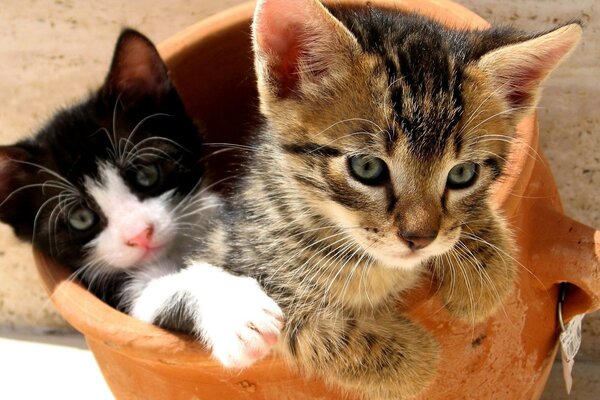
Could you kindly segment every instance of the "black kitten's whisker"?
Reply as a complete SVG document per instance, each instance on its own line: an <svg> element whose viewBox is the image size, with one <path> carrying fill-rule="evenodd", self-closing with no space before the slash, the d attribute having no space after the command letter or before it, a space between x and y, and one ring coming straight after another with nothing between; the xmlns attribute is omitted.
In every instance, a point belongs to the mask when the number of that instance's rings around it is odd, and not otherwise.
<svg viewBox="0 0 600 400"><path fill-rule="evenodd" d="M120 159L121 155L120 151L120 147L118 146L117 133L117 111L120 104L121 106L121 93L119 93L116 99L113 107L112 118L112 132L113 140L111 140L111 144L112 144L115 155Z"/></svg>
<svg viewBox="0 0 600 400"><path fill-rule="evenodd" d="M138 160L147 161L150 159L155 159L167 161L179 166L183 167L181 163L181 158L177 159L168 153L157 148L148 148L150 147L142 149L138 152L127 159L128 166L135 168L137 168L136 161Z"/></svg>
<svg viewBox="0 0 600 400"><path fill-rule="evenodd" d="M120 140L118 143L120 157L118 161L122 163L124 161L122 157L129 153L127 148L132 139L138 131L143 125L144 123L153 118L160 117L169 117L173 118L174 116L169 114L163 113L156 113L145 117L140 120L131 131L125 140ZM134 148L144 142L149 139L145 139L135 144ZM120 147L123 142L124 144L123 148Z"/></svg>
<svg viewBox="0 0 600 400"><path fill-rule="evenodd" d="M128 150L128 154L134 154L145 144L150 141L160 141L165 142L172 145L182 151L190 154L190 150L185 148L181 145L170 138L158 136L153 136L144 139L136 143L132 148Z"/></svg>
<svg viewBox="0 0 600 400"><path fill-rule="evenodd" d="M10 161L17 163L26 165L38 168L40 172L44 172L56 178L68 187L72 189L74 192L78 192L78 189L68 180L61 175L54 171L42 165L35 163L27 161L19 160L12 160Z"/></svg>
<svg viewBox="0 0 600 400"><path fill-rule="evenodd" d="M113 137L109 130L103 127L102 127L92 134L92 136L94 136L100 132L103 132L106 136L108 140L111 147L111 148L106 149L110 157L114 160L118 159L117 147L116 146L115 142L113 141Z"/></svg>
<svg viewBox="0 0 600 400"><path fill-rule="evenodd" d="M60 251L58 247L57 239L58 219L61 215L65 216L68 214L64 212L73 205L80 201L78 198L74 197L70 194L62 195L64 194L60 192L57 203L50 214L48 218L49 224L49 248L52 249L52 244L54 241L54 248L56 249L57 255Z"/></svg>
<svg viewBox="0 0 600 400"><path fill-rule="evenodd" d="M35 244L35 235L37 231L38 221L39 218L44 208L50 203L60 197L60 193L56 195L51 197L42 203L38 209L34 217L33 224L33 231L32 235L31 242Z"/></svg>
<svg viewBox="0 0 600 400"><path fill-rule="evenodd" d="M231 175L214 182L213 182L209 185L205 187L204 187L196 194L199 195L209 193L211 189L220 184L228 181L233 179L237 179L238 177L234 175Z"/></svg>
<svg viewBox="0 0 600 400"><path fill-rule="evenodd" d="M230 152L236 150L235 148L225 148L217 150L211 152L208 154L201 157L199 161L202 163L214 156L227 152Z"/></svg>
<svg viewBox="0 0 600 400"><path fill-rule="evenodd" d="M203 146L214 147L223 147L227 149L234 149L250 151L254 151L258 149L258 147L256 146L239 144L235 143L219 142L210 142L208 143L204 143Z"/></svg>
<svg viewBox="0 0 600 400"><path fill-rule="evenodd" d="M13 191L0 203L0 207L3 205L15 195L24 190L31 188L42 188L48 187L58 189L66 190L65 187L51 184L46 183L40 183L24 185L18 188Z"/></svg>

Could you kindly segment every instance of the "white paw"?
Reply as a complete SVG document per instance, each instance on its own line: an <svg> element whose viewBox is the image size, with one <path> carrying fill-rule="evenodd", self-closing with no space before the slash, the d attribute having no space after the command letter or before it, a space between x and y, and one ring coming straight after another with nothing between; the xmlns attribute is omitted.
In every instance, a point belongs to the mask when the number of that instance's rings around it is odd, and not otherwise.
<svg viewBox="0 0 600 400"><path fill-rule="evenodd" d="M276 303L265 293L254 279L229 275L220 286L214 289L219 291L218 301L212 302L209 307L204 308L202 315L202 333L209 346L211 346L213 356L221 362L226 368L245 368L267 355L273 346L278 342L283 326L283 313Z"/></svg>

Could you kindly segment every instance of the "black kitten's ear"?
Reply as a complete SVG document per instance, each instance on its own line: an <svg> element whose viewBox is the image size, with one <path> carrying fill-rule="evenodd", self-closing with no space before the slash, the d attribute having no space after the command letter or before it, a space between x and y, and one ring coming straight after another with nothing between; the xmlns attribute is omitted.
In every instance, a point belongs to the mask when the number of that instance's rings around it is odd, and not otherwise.
<svg viewBox="0 0 600 400"><path fill-rule="evenodd" d="M8 214L15 212L15 205L19 203L13 198L8 198L20 187L25 184L27 173L25 167L18 161L26 161L31 159L31 154L26 150L20 147L14 146L0 146L0 220L7 221Z"/></svg>
<svg viewBox="0 0 600 400"><path fill-rule="evenodd" d="M103 87L106 94L114 98L118 97L125 102L135 102L145 97L158 101L171 87L167 69L156 48L150 40L140 33L131 29L125 29L121 34L116 45L110 70Z"/></svg>
<svg viewBox="0 0 600 400"><path fill-rule="evenodd" d="M566 58L576 46L582 34L582 27L578 24L574 23L559 28L547 33L522 42L501 47L486 54L478 61L478 66L488 77L493 87L492 89L503 96L509 109L518 117L524 114L537 104L541 84L560 62Z"/></svg>

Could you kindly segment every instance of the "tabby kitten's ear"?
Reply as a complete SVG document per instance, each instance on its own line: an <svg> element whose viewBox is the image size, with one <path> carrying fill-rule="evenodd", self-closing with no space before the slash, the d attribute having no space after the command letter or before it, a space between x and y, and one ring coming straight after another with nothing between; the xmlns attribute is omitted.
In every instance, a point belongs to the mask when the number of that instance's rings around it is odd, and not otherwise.
<svg viewBox="0 0 600 400"><path fill-rule="evenodd" d="M150 40L140 33L131 29L125 29L121 34L117 42L109 72L102 89L111 98L119 97L124 104L139 102L143 97L158 102L164 94L168 92L171 87L167 69L156 48Z"/></svg>
<svg viewBox="0 0 600 400"><path fill-rule="evenodd" d="M581 37L582 29L579 24L571 24L520 43L508 45L494 50L482 56L477 65L488 77L493 87L504 98L507 107L513 110L514 115L517 119L526 113L538 103L541 83L575 47Z"/></svg>
<svg viewBox="0 0 600 400"><path fill-rule="evenodd" d="M261 96L278 99L289 98L298 98L308 94L330 80L335 80L336 75L345 72L352 62L352 55L361 50L356 39L348 29L344 26L317 0L258 0L253 21L253 34L256 66Z"/></svg>

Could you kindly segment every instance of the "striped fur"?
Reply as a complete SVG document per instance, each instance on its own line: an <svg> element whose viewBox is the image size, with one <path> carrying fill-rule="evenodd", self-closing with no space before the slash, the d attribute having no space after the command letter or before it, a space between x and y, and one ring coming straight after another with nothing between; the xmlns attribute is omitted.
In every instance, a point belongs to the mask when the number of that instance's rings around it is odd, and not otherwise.
<svg viewBox="0 0 600 400"><path fill-rule="evenodd" d="M535 103L538 85L526 96L507 98L488 63L497 49L537 37L506 28L475 32L452 31L420 16L367 8L359 11L323 7L317 0L259 0L254 22L254 41L261 108L266 120L250 162L249 172L214 237L209 235L211 250L198 256L210 260L216 252L227 256L215 261L236 273L255 277L285 312L286 324L278 352L302 371L320 376L345 389L357 390L370 399L407 399L424 389L436 373L440 351L435 340L425 330L394 310L404 291L430 276L436 281L451 315L475 323L495 312L512 287L515 279L514 244L502 216L488 204L490 187L502 178L510 140L518 122ZM348 157L361 154L376 156L385 161L390 178L375 186L365 186L350 176ZM479 167L475 184L465 190L449 190L446 184L449 169L461 162L475 162ZM399 232L421 232L425 226L437 233L435 241L419 251L410 252L399 237ZM551 67L540 65L540 70L550 71Z"/></svg>

